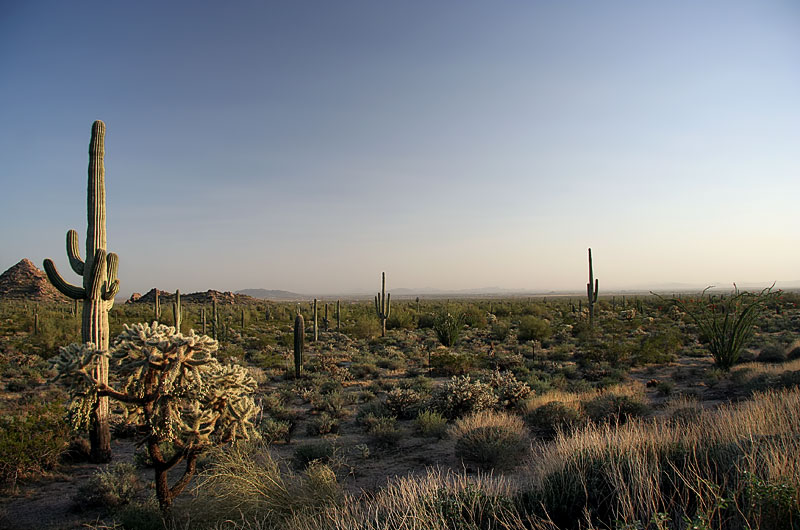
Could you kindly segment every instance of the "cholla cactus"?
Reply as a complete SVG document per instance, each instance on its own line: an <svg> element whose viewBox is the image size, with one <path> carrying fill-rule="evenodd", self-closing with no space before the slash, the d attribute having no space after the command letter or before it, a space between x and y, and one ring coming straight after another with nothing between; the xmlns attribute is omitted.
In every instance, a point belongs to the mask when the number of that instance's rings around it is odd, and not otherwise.
<svg viewBox="0 0 800 530"><path fill-rule="evenodd" d="M243 367L234 364L222 365L214 356L218 348L218 341L192 331L186 335L177 332L175 328L155 323L126 325L123 331L114 341L110 352L100 351L90 344L74 344L62 349L53 362L59 377L69 383L73 398L72 415L79 424L85 402L96 396L106 396L119 401L125 406L129 420L145 431L145 442L154 465L157 497L162 508L166 509L191 480L199 453L208 447L237 439L247 439L258 435L252 420L258 412L251 395L258 385ZM107 358L115 378L113 386L95 379L92 367L99 357ZM186 469L182 477L172 486L167 485L168 470L185 459ZM170 442L176 450L168 456L162 452L163 442Z"/></svg>

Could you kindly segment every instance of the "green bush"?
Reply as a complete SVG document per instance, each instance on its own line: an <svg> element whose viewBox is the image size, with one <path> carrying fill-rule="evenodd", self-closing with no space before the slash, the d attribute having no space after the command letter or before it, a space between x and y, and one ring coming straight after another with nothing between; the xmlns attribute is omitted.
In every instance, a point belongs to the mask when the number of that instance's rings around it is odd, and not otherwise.
<svg viewBox="0 0 800 530"><path fill-rule="evenodd" d="M416 327L414 316L410 311L396 310L393 308L387 321L387 329L403 329L410 330Z"/></svg>
<svg viewBox="0 0 800 530"><path fill-rule="evenodd" d="M470 305L463 311L462 315L463 323L471 328L482 329L487 326L487 319L486 312L474 306Z"/></svg>
<svg viewBox="0 0 800 530"><path fill-rule="evenodd" d="M259 430L262 439L266 444L270 445L278 442L289 443L291 435L291 423L287 421L279 420L267 417L262 420L259 426Z"/></svg>
<svg viewBox="0 0 800 530"><path fill-rule="evenodd" d="M552 335L552 329L549 322L547 320L534 316L525 316L520 319L518 332L517 336L519 341L528 341L532 340L543 341L550 338Z"/></svg>
<svg viewBox="0 0 800 530"><path fill-rule="evenodd" d="M787 361L787 354L785 348L779 345L768 345L761 350L756 358L757 362L768 363L781 363Z"/></svg>
<svg viewBox="0 0 800 530"><path fill-rule="evenodd" d="M63 419L65 412L63 405L55 403L35 403L18 413L8 414L0 417L0 483L7 484L13 482L16 478L52 469L56 466L63 451L67 448L70 437L69 428Z"/></svg>
<svg viewBox="0 0 800 530"><path fill-rule="evenodd" d="M582 422L582 414L580 410L557 401L551 401L534 409L525 416L525 420L535 434L540 437L546 439L552 439L558 431L571 431L578 427Z"/></svg>
<svg viewBox="0 0 800 530"><path fill-rule="evenodd" d="M493 340L501 342L506 340L508 336L510 328L508 324L503 322L496 322L491 325L490 330L490 336Z"/></svg>
<svg viewBox="0 0 800 530"><path fill-rule="evenodd" d="M596 423L607 422L623 424L629 419L644 416L648 414L650 410L646 403L630 396L610 394L605 394L583 403L584 410L589 418Z"/></svg>
<svg viewBox="0 0 800 530"><path fill-rule="evenodd" d="M430 361L430 368L435 375L442 376L464 375L474 370L478 364L478 360L474 354L462 352L455 352L451 350L436 351L431 354Z"/></svg>
<svg viewBox="0 0 800 530"><path fill-rule="evenodd" d="M298 446L294 451L293 456L293 461L296 467L303 470L313 462L327 463L333 457L335 450L334 444L330 441L324 439L323 441L306 443Z"/></svg>
<svg viewBox="0 0 800 530"><path fill-rule="evenodd" d="M433 328L436 320L434 315L428 314L419 315L417 325L418 329L429 329Z"/></svg>
<svg viewBox="0 0 800 530"><path fill-rule="evenodd" d="M433 437L441 439L446 435L447 429L447 420L444 416L434 411L424 410L419 412L414 423L415 432L419 435L425 437Z"/></svg>
<svg viewBox="0 0 800 530"><path fill-rule="evenodd" d="M398 428L396 424L396 419L392 417L380 417L371 422L368 429L368 433L372 441L380 447L387 448L396 446L402 436L402 432Z"/></svg>
<svg viewBox="0 0 800 530"><path fill-rule="evenodd" d="M80 509L96 507L115 507L129 504L143 488L139 481L135 466L127 463L116 463L114 465L96 472L87 483L80 486L77 493L73 499L74 504Z"/></svg>

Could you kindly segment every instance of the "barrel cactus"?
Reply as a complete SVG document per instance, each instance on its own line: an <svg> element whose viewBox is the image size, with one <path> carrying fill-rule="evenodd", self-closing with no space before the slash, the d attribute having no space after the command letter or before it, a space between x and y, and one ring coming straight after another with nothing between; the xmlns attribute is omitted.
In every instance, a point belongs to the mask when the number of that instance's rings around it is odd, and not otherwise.
<svg viewBox="0 0 800 530"><path fill-rule="evenodd" d="M78 234L75 230L69 230L65 241L70 265L74 272L82 277L82 286L71 285L63 279L50 259L44 259L44 268L49 280L61 293L70 298L83 301L81 336L84 343L92 343L100 352L109 348L109 330L108 313L119 290L119 282L117 278L118 258L115 253L107 253L104 157L105 124L98 120L92 126L89 154L87 203L88 223L86 239L86 259L80 257ZM107 462L111 457L108 398L100 397L92 406L92 419L90 428L91 456L95 462ZM95 378L106 385L108 381L108 359L100 355L92 368Z"/></svg>

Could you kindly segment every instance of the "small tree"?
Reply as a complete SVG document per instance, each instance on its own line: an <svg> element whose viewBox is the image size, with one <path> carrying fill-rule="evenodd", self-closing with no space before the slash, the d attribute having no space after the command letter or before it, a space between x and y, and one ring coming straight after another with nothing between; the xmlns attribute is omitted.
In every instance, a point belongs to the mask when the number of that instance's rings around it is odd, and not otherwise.
<svg viewBox="0 0 800 530"><path fill-rule="evenodd" d="M707 288L702 292L698 300L685 301L679 298L672 299L672 302L696 324L699 331L701 342L705 343L717 366L728 371L738 360L741 352L753 336L756 322L767 303L779 295L781 291L772 291L772 286L757 293L739 291L734 284L734 292L729 296L713 300L704 298Z"/></svg>
<svg viewBox="0 0 800 530"><path fill-rule="evenodd" d="M251 396L258 385L244 368L235 364L222 365L214 356L218 348L218 341L192 331L187 335L180 334L175 328L156 323L144 324L125 325L123 331L114 341L110 351L99 351L92 343L75 344L62 348L53 362L59 377L67 382L71 391L70 420L77 429L87 426L93 405L99 397L107 396L125 405L129 420L139 427L154 465L156 492L160 507L166 511L174 499L187 486L195 472L198 456L208 447L257 435L252 422L258 411ZM93 369L100 358L108 359L114 379L107 385L96 378ZM168 482L168 471L185 461L185 472L171 487Z"/></svg>

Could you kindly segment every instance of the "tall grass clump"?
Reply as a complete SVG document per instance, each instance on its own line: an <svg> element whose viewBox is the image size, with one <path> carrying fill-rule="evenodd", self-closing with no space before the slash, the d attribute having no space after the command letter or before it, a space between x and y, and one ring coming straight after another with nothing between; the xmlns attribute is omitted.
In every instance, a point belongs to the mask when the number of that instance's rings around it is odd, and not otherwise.
<svg viewBox="0 0 800 530"><path fill-rule="evenodd" d="M701 413L691 422L632 420L620 427L610 423L590 424L572 435L560 432L552 443L541 443L536 447L529 471L529 481L520 494L521 508L531 515L548 518L560 528L579 528L576 514L585 513L598 528L665 528L784 529L800 527L800 392L792 390L755 395L754 400ZM660 521L661 526L652 526L651 521Z"/></svg>
<svg viewBox="0 0 800 530"><path fill-rule="evenodd" d="M518 463L524 454L527 447L527 432L521 418L515 415L502 412L488 411L481 411L458 420L450 430L450 434L455 440L455 455L465 461L474 463L483 468L489 469L498 468L506 468Z"/></svg>

